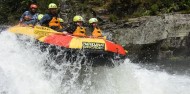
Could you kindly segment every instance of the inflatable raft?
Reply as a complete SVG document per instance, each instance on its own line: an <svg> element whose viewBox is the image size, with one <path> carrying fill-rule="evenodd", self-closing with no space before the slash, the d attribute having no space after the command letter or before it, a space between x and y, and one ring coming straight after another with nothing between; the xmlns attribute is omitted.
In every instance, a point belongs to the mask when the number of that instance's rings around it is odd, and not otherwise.
<svg viewBox="0 0 190 94"><path fill-rule="evenodd" d="M98 55L96 56L102 55L106 55L112 57L116 56L120 58L124 58L126 56L126 52L127 52L122 46L111 41L107 40L104 38L103 37L97 38L89 36L85 37L71 36L73 35L64 34L61 32L57 32L47 27L39 26L31 27L27 27L15 26L9 28L8 31L13 33L25 35L33 37L37 40L43 43L60 47L65 49L74 50L81 50L88 54L93 55Z"/></svg>

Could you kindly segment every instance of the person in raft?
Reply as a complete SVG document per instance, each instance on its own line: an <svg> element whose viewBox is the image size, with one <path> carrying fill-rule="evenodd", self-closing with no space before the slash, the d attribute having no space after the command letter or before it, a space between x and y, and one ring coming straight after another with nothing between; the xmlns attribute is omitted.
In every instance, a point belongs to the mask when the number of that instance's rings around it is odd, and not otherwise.
<svg viewBox="0 0 190 94"><path fill-rule="evenodd" d="M60 23L63 29L66 25L67 24L63 22L65 21L61 18L59 18Z"/></svg>
<svg viewBox="0 0 190 94"><path fill-rule="evenodd" d="M90 19L89 20L89 29L93 37L102 37L102 32L98 25L98 21L97 18L92 18Z"/></svg>
<svg viewBox="0 0 190 94"><path fill-rule="evenodd" d="M70 23L66 28L62 30L64 32L62 33L68 34L68 33L73 35L76 36L84 36L82 37L86 36L86 28L84 26L84 20L82 16L76 15L75 17L74 15L73 22Z"/></svg>
<svg viewBox="0 0 190 94"><path fill-rule="evenodd" d="M24 12L20 18L19 24L23 26L28 25L32 25L33 26L37 23L37 19L38 15L37 10L38 6L35 4L31 4L29 10Z"/></svg>
<svg viewBox="0 0 190 94"><path fill-rule="evenodd" d="M43 16L39 23L41 24L39 25L50 27L51 29L58 30L62 29L62 27L59 19L58 16L57 8L58 8L56 4L54 3L50 3L48 7L49 12Z"/></svg>
<svg viewBox="0 0 190 94"><path fill-rule="evenodd" d="M39 22L43 17L45 15L41 14L38 14L36 25L40 25Z"/></svg>

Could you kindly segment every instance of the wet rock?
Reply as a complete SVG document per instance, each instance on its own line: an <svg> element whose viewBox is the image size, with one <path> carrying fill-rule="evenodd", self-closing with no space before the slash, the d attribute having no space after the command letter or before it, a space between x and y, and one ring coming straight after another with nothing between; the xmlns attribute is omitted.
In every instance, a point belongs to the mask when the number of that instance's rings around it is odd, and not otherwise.
<svg viewBox="0 0 190 94"><path fill-rule="evenodd" d="M173 51L168 50L166 51L160 51L159 53L158 60L166 60L167 58L171 58L173 55Z"/></svg>
<svg viewBox="0 0 190 94"><path fill-rule="evenodd" d="M190 50L189 51L190 40L189 36L190 28L190 14L163 14L165 15L157 16L149 16L131 19L130 19L126 22L124 21L118 25L119 24L114 24L104 25L104 29L109 29L111 32L114 40L123 45L126 45L126 48L127 49L129 50L129 54L135 57L137 57L136 60L143 61L154 61L162 59L168 59L169 57L176 56L189 56ZM130 43L131 47L127 47ZM137 46L138 44L138 47L134 47ZM125 43L127 42L128 44Z"/></svg>
<svg viewBox="0 0 190 94"><path fill-rule="evenodd" d="M101 8L94 8L93 10L99 15L105 15L109 14L109 11L107 9Z"/></svg>

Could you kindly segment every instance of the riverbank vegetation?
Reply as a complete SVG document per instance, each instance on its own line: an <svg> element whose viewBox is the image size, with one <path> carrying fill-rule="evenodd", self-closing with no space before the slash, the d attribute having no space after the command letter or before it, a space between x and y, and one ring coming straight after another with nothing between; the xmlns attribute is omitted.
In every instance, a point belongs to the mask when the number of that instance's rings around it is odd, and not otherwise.
<svg viewBox="0 0 190 94"><path fill-rule="evenodd" d="M4 24L6 23L13 24L17 23L19 19L23 12L29 9L29 5L32 3L37 3L39 6L38 12L43 13L45 13L47 11L47 7L49 3L53 2L57 4L61 1L58 0L0 0L0 24Z"/></svg>
<svg viewBox="0 0 190 94"><path fill-rule="evenodd" d="M107 10L112 20L115 21L119 18L120 19L124 18L123 19L132 17L136 17L154 15L158 15L166 13L178 12L183 13L190 13L190 0L64 0L68 3L70 2L79 3L74 5L81 5L78 7L89 8L89 6L92 6L94 10L95 9L102 8ZM27 10L30 3L35 2L33 3L38 3L39 7L39 12L41 13L45 13L46 10L49 3L53 2L59 5L62 4L59 2L64 2L61 0L1 0L0 3L0 23L7 23L7 22L11 23L17 21L22 13Z"/></svg>
<svg viewBox="0 0 190 94"><path fill-rule="evenodd" d="M151 15L157 15L167 13L175 12L190 13L190 0L111 0L112 2L109 7L108 9L112 12L118 16L120 15L123 16L127 15L127 16L131 17L135 17Z"/></svg>

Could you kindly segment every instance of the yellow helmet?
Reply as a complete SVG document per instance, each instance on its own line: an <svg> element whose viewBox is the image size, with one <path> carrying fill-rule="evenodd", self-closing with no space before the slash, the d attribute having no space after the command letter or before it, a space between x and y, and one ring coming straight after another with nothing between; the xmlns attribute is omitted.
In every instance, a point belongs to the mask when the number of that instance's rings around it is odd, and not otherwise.
<svg viewBox="0 0 190 94"><path fill-rule="evenodd" d="M61 22L63 22L65 21L61 18L59 18L60 23Z"/></svg>
<svg viewBox="0 0 190 94"><path fill-rule="evenodd" d="M48 7L49 9L53 8L57 8L57 5L54 3L50 3Z"/></svg>
<svg viewBox="0 0 190 94"><path fill-rule="evenodd" d="M78 15L76 15L77 16L74 16L73 20L74 22L81 21L85 21L82 19L84 18Z"/></svg>
<svg viewBox="0 0 190 94"><path fill-rule="evenodd" d="M97 23L98 22L97 18L93 18L89 19L89 22L90 24L96 22Z"/></svg>
<svg viewBox="0 0 190 94"><path fill-rule="evenodd" d="M43 14L39 14L38 16L38 20L41 20L42 19L44 15Z"/></svg>

